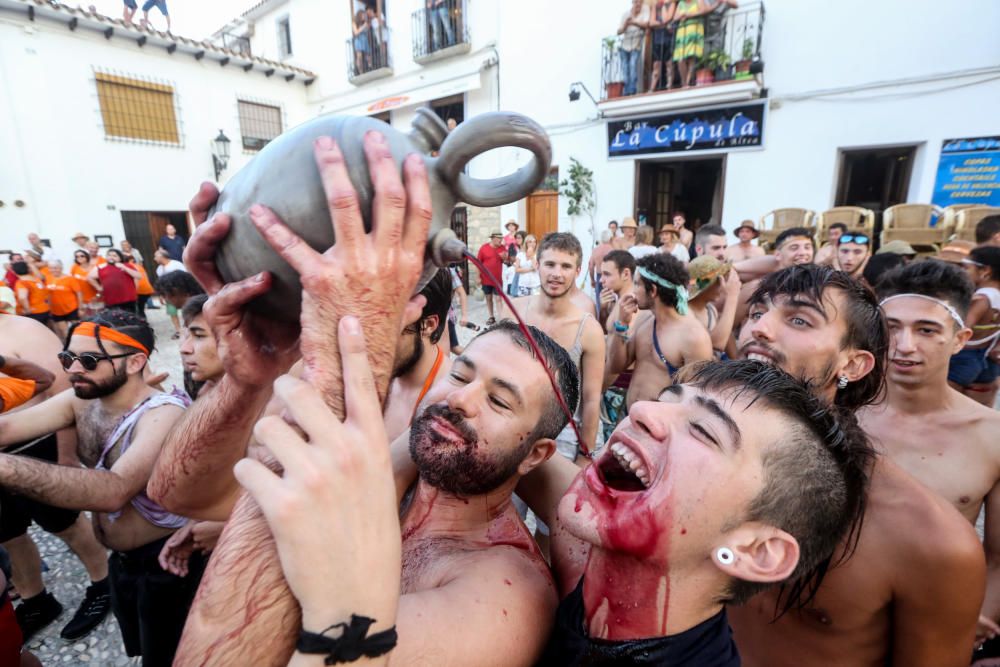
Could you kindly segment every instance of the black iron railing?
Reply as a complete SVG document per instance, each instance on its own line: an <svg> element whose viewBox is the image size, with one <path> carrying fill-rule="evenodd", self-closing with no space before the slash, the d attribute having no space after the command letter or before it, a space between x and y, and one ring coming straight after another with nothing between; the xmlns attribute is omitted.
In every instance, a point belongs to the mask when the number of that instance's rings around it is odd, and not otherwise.
<svg viewBox="0 0 1000 667"><path fill-rule="evenodd" d="M765 12L763 2L751 2L736 8L726 8L725 4L711 14L693 20L700 23L703 36L700 46L696 43L688 59L682 58L682 53L676 52L678 27L684 32L682 22L673 21L664 33L650 28L640 37L624 35L611 36L602 40L602 100L637 94L680 88L686 85L703 85L720 81L747 79L762 69L760 57ZM683 73L690 74L687 82L682 79Z"/></svg>
<svg viewBox="0 0 1000 667"><path fill-rule="evenodd" d="M470 44L466 18L466 0L424 0L425 7L412 13L413 56L415 61L456 45Z"/></svg>
<svg viewBox="0 0 1000 667"><path fill-rule="evenodd" d="M391 68L390 49L390 29L382 24L373 24L365 23L363 29L359 30L355 28L353 37L347 40L347 63L349 79L354 79L368 73L383 69Z"/></svg>
<svg viewBox="0 0 1000 667"><path fill-rule="evenodd" d="M222 32L220 36L223 48L233 51L241 55L248 56L252 55L251 50L251 43L248 37L226 32Z"/></svg>

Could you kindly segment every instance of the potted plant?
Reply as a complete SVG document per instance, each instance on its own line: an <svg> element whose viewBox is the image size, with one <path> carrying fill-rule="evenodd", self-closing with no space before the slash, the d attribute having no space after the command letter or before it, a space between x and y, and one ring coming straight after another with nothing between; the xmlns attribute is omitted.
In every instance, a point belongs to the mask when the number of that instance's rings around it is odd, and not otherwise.
<svg viewBox="0 0 1000 667"><path fill-rule="evenodd" d="M622 97L624 88L624 70L618 45L618 40L614 37L608 37L603 40L603 53L605 92L605 99L613 99Z"/></svg>
<svg viewBox="0 0 1000 667"><path fill-rule="evenodd" d="M701 59L699 63L699 68L696 73L696 85L704 85L713 83L715 80L715 72L718 70L727 70L730 64L730 60L728 56L724 51L716 49L705 54Z"/></svg>
<svg viewBox="0 0 1000 667"><path fill-rule="evenodd" d="M750 70L753 54L753 43L752 39L748 38L743 42L742 49L741 59L735 63L735 79L747 79L751 77Z"/></svg>

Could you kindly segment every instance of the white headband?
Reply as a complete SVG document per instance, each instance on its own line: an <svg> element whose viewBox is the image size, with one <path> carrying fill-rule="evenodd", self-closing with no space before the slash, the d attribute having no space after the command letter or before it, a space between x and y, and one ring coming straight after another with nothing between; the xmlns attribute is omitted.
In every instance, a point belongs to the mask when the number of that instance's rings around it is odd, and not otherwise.
<svg viewBox="0 0 1000 667"><path fill-rule="evenodd" d="M930 301L944 308L956 323L960 329L966 327L963 319L956 309L948 303L942 300L924 294L908 293L903 293L890 296L884 299L879 303L880 307L884 307L886 303L900 298L909 297L918 298Z"/></svg>

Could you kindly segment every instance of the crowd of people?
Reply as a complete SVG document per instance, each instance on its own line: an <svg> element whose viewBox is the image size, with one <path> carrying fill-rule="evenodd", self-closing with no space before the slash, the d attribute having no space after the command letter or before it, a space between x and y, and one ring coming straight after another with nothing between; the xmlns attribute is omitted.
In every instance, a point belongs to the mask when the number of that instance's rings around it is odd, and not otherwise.
<svg viewBox="0 0 1000 667"><path fill-rule="evenodd" d="M1000 616L997 414L984 400L995 390L1000 319L1000 216L980 222L975 248L921 258L899 243L872 257L872 239L854 229L831 230L827 263L819 264L812 229L784 230L769 255L753 243L758 231L746 220L731 243L716 224L689 230L681 213L659 231L626 218L609 226L585 267L580 239L561 231L534 240L511 221L478 251L490 321L464 348L447 331L469 320L461 276L442 268L418 289L432 206L421 159L408 157L401 178L384 139L371 132L364 139L374 197L372 230L367 232L343 158L333 140L317 140L316 157L338 243L321 254L304 243L265 206L251 207L249 219L269 245L300 274L303 296L299 323L269 319L250 305L272 285L267 272L225 285L214 265L215 252L233 222L224 213L208 217L219 192L205 183L190 204L196 227L180 270L163 276L158 287L181 311L187 391L163 391L147 376L155 335L136 309L106 308L69 326L64 342L32 317L0 316L0 524L20 605L0 601L2 664L17 664L20 639L57 618L62 605L45 591L36 551L25 530L32 521L63 539L86 566L92 582L65 635L82 636L112 608L127 652L149 665L403 664L796 666L871 665L957 666L996 659ZM500 290L514 294L513 309L491 299ZM985 540L973 527L985 510Z"/></svg>

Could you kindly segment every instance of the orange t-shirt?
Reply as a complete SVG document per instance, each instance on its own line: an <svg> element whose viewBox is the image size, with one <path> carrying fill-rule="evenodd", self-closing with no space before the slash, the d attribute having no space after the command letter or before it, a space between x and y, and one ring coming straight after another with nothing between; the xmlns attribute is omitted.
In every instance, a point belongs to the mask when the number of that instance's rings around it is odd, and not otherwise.
<svg viewBox="0 0 1000 667"><path fill-rule="evenodd" d="M130 267L136 269L140 273L140 277L137 282L137 295L151 295L155 293L155 291L149 279L145 268L140 264L129 264Z"/></svg>
<svg viewBox="0 0 1000 667"><path fill-rule="evenodd" d="M67 315L78 309L79 303L77 296L77 291L79 288L79 282L75 277L65 275L58 278L54 278L47 284L49 292L51 311L54 316L62 316Z"/></svg>
<svg viewBox="0 0 1000 667"><path fill-rule="evenodd" d="M90 269L85 269L75 263L70 270L71 275L78 281L79 289L82 293L84 303L90 304L97 297L97 292L93 286L86 280Z"/></svg>
<svg viewBox="0 0 1000 667"><path fill-rule="evenodd" d="M7 411L12 409L30 400L34 395L36 384L34 380L28 380L6 377L0 378L0 400L2 400L2 405L0 405L0 412Z"/></svg>
<svg viewBox="0 0 1000 667"><path fill-rule="evenodd" d="M25 277L21 277L17 282L15 286L15 292L19 298L22 288L27 290L28 294L29 308L28 313L24 313L21 305L20 298L18 302L18 314L41 314L49 312L48 297L48 291L43 283L33 278Z"/></svg>
<svg viewBox="0 0 1000 667"><path fill-rule="evenodd" d="M52 279L51 269L47 266L43 266L38 270L42 275L43 279L46 283L50 282L53 278Z"/></svg>

